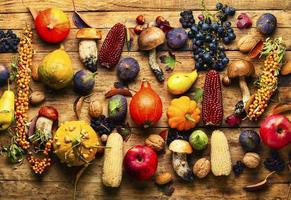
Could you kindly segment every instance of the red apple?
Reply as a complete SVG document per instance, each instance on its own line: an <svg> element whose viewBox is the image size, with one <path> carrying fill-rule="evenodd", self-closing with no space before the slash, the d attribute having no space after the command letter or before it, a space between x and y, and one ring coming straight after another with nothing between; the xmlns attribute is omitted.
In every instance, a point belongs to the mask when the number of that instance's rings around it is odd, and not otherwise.
<svg viewBox="0 0 291 200"><path fill-rule="evenodd" d="M291 122L284 116L279 114L276 114L266 117L260 126L260 135L264 144L265 144L271 148L276 149L280 149L287 145L291 142Z"/></svg>
<svg viewBox="0 0 291 200"><path fill-rule="evenodd" d="M128 150L124 158L124 162L123 163L125 171L132 177L140 181L149 179L150 178L155 174L157 168L158 162L158 157L155 151L153 151L150 147L146 146L138 145Z"/></svg>
<svg viewBox="0 0 291 200"><path fill-rule="evenodd" d="M68 16L61 10L57 8L50 8L39 12L35 20L35 27L38 34L41 39L49 43L57 43L63 41L68 35L70 31L70 22Z"/></svg>

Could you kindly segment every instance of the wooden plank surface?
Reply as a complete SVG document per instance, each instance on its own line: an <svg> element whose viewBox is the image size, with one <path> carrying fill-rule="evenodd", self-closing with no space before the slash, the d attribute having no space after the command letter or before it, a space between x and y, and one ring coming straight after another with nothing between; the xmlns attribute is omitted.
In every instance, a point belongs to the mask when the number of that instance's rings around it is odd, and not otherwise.
<svg viewBox="0 0 291 200"><path fill-rule="evenodd" d="M84 11L117 11L115 12L124 11L158 11L179 10L188 9L197 10L201 9L200 1L182 0L169 0L165 1L161 0L125 0L91 0L93 1L85 0L75 0L75 6L77 10ZM58 0L41 0L36 3L34 0L4 0L0 2L0 4L2 13L11 12L25 12L25 8L29 6L33 6L38 9L41 9L49 7L58 7L66 11L71 11L74 9L73 5L72 0L62 0L61 4ZM227 0L223 2L233 6L239 10L268 10L272 9L281 10L287 10L291 8L291 4L290 1L274 0L264 1L266 0L243 0ZM211 10L215 9L216 0L206 0L206 7Z"/></svg>
<svg viewBox="0 0 291 200"><path fill-rule="evenodd" d="M219 178L209 175L206 179L193 181L195 183L188 184L175 177L174 183L175 191L171 197L165 196L161 190L151 181L139 183L132 180L125 174L120 188L116 190L105 189L101 181L102 157L97 157L86 171L79 183L77 199L100 199L107 200L124 199L128 200L139 199L145 200L160 199L182 200L199 199L212 200L216 199L253 200L285 200L291 178L287 169L272 178L272 185L266 190L255 193L245 192L242 187L265 177L268 172L262 165L256 170L246 170L240 177L236 177L232 174L225 178ZM148 21L153 21L157 15L162 15L175 27L179 26L179 12L184 9L193 9L196 17L201 8L200 1L186 0L97 0L92 1L84 0L75 0L76 9L84 16L91 25L102 32L104 38L98 43L100 45L111 27L118 22L124 23L132 29L135 25L135 17L140 14L144 15ZM58 160L54 157L54 165L47 174L40 178L33 175L26 161L20 166L15 169L7 163L5 157L0 157L0 199L8 200L21 199L50 199L57 200L72 199L73 189L72 181L78 169L66 167L60 164ZM287 49L286 58L291 61L291 40L289 36L291 32L291 1L272 0L268 1L262 0L227 0L223 2L233 6L239 11L231 20L233 28L239 12L247 12L253 19L253 27L243 32L234 27L238 39L232 44L227 46L227 55L231 60L244 59L249 60L246 55L239 52L236 43L245 34L250 34L261 37L257 31L255 22L262 13L269 12L273 13L278 19L278 27L274 36L282 36L286 43ZM74 8L71 0L43 0L39 1L27 0L0 0L0 29L13 29L17 34L21 34L21 30L27 23L33 27L33 20L25 7L31 7L37 9L44 9L48 7L58 7L65 10L71 20ZM141 71L136 81L129 85L131 89L138 90L142 79L145 78L150 81L153 87L161 96L163 103L163 115L157 127L144 132L137 128L133 128L133 135L126 144L126 150L137 144L143 144L146 137L149 133L158 133L167 126L166 110L173 96L166 91L166 84L158 84L148 66L147 52L139 52L136 37L130 53L124 48L123 56L131 56L137 59L141 67ZM75 119L72 103L77 96L70 87L60 91L56 92L44 87L41 83L32 82L31 87L33 91L44 90L48 96L45 105L53 105L59 110L61 122ZM241 159L244 153L238 142L239 132L245 129L253 128L257 130L260 122L252 122L245 120L240 127L230 128L224 123L221 129L225 132L229 142L233 163ZM103 96L117 79L115 72L100 68L96 77L96 84L94 90L106 109L107 101ZM232 86L223 88L224 113L225 117L231 113L236 102L241 98L238 84L235 80ZM78 50L78 41L75 37L77 29L72 22L72 29L69 36L63 44L71 57L74 64L74 70L84 68L79 59ZM178 62L174 71L192 71L194 64L191 49L191 41L180 51L175 52ZM34 64L40 64L45 54L59 47L56 45L49 45L41 41L34 32L34 45L36 52L34 59ZM275 101L291 101L291 76L280 79L278 94L274 97ZM174 174L171 164L171 154L168 150L164 153L159 155L159 164L157 172L168 171ZM8 64L16 54L0 54L0 63ZM202 156L209 157L209 147L204 152L191 155L191 164ZM202 87L204 83L205 72L201 72L194 86ZM205 0L206 7L213 12L217 0ZM257 75L261 72L262 60L250 60L254 63ZM167 54L168 47L164 45L158 48L158 56ZM269 153L269 149L263 146L259 152L263 160ZM9 143L8 135L2 134L0 138L0 145ZM291 150L290 146L281 151L283 157L286 161ZM81 118L88 120L86 103L82 109ZM29 114L30 119L37 113L39 107L31 107ZM199 127L205 129L207 134L211 136L211 131L199 123ZM135 126L128 115L128 120L133 127ZM251 92L255 89L249 81ZM286 115L291 119L291 112ZM269 106L271 107L276 103L274 102ZM221 72L221 77L226 73ZM167 78L171 73L166 73Z"/></svg>

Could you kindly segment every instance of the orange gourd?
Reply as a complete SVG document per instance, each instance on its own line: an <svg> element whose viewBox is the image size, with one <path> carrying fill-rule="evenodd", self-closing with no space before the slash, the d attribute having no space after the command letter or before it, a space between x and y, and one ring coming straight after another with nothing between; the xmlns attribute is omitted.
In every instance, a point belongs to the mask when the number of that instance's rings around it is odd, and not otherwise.
<svg viewBox="0 0 291 200"><path fill-rule="evenodd" d="M194 100L190 100L190 98L186 96L181 96L183 97L177 98L172 100L169 107L167 111L168 123L171 128L175 128L180 131L185 131L195 127L196 125L200 120L201 116L200 117L201 111L197 104Z"/></svg>

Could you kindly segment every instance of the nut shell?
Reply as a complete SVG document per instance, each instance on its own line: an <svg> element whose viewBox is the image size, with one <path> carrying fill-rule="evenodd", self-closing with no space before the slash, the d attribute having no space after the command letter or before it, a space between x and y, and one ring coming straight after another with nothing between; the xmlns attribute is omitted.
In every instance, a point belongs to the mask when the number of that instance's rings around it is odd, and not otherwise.
<svg viewBox="0 0 291 200"><path fill-rule="evenodd" d="M94 100L90 102L89 107L89 115L94 118L98 117L103 114L103 109L102 104L101 102L97 100Z"/></svg>
<svg viewBox="0 0 291 200"><path fill-rule="evenodd" d="M246 35L241 38L240 39L237 44L237 45L239 49L239 51L244 52L242 53L247 53L253 49L256 45L257 43L257 39L250 35Z"/></svg>
<svg viewBox="0 0 291 200"><path fill-rule="evenodd" d="M158 152L163 150L165 146L165 142L163 138L159 135L155 134L151 134L145 141L145 145L151 147L154 151Z"/></svg>
<svg viewBox="0 0 291 200"><path fill-rule="evenodd" d="M158 175L157 175L155 180L156 184L161 185L163 185L169 183L171 180L172 182L173 177L172 176L169 172L166 172L162 173Z"/></svg>
<svg viewBox="0 0 291 200"><path fill-rule="evenodd" d="M250 153L246 153L243 158L243 160L242 160L246 167L251 168L255 168L259 166L261 160L259 155L257 153L249 152Z"/></svg>
<svg viewBox="0 0 291 200"><path fill-rule="evenodd" d="M203 178L207 176L210 172L211 168L211 164L210 161L205 158L200 158L202 159L197 160L193 167L193 173L199 178Z"/></svg>
<svg viewBox="0 0 291 200"><path fill-rule="evenodd" d="M30 104L34 106L35 105L37 105L45 101L45 96L44 92L40 91L36 91L32 93L31 93L29 97Z"/></svg>

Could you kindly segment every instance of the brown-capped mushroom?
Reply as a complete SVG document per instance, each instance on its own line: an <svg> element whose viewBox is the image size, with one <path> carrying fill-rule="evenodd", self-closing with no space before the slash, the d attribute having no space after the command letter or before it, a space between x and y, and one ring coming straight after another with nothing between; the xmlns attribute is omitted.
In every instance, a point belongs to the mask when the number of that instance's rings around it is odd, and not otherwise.
<svg viewBox="0 0 291 200"><path fill-rule="evenodd" d="M101 32L94 28L81 28L83 29L79 29L76 35L76 39L80 39L79 46L79 54L82 62L85 66L87 68L91 71L95 72L97 69L97 59L98 53L96 40L101 40L102 36Z"/></svg>
<svg viewBox="0 0 291 200"><path fill-rule="evenodd" d="M238 76L239 80L239 84L242 95L242 97L244 104L244 106L250 97L250 94L249 89L246 82L245 78L248 77L253 77L255 76L255 72L254 65L250 62L243 60L238 60L236 61L231 62L227 69L227 75L223 78L225 82L226 81L230 82L229 78L230 79L237 78Z"/></svg>
<svg viewBox="0 0 291 200"><path fill-rule="evenodd" d="M149 64L151 68L151 69L159 82L163 82L164 80L164 74L157 62L156 53L156 47L164 43L166 39L165 36L164 32L160 29L156 27L148 27L148 28L142 31L139 37L138 41L139 49L149 51Z"/></svg>
<svg viewBox="0 0 291 200"><path fill-rule="evenodd" d="M191 154L193 151L193 150L189 142L184 140L178 139L177 139L170 143L169 148L173 153L172 154L172 165L174 170L177 174L179 176L184 180L190 182L194 180L194 175L192 171L189 166L187 159L187 154Z"/></svg>

